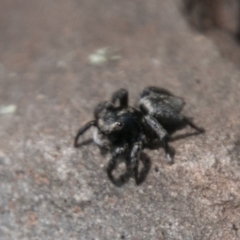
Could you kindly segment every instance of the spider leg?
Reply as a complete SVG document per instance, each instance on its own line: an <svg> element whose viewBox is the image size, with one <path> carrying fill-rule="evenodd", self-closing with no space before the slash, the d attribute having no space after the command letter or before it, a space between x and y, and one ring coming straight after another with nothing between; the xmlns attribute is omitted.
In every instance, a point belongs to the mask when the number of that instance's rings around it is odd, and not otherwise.
<svg viewBox="0 0 240 240"><path fill-rule="evenodd" d="M196 130L200 133L204 133L205 131L205 129L203 128L201 128L195 125L189 118L185 117L184 116L184 121L191 127Z"/></svg>
<svg viewBox="0 0 240 240"><path fill-rule="evenodd" d="M98 118L100 113L104 110L106 105L106 101L102 101L104 102L101 102L95 107L94 112L94 117L97 119Z"/></svg>
<svg viewBox="0 0 240 240"><path fill-rule="evenodd" d="M114 109L114 105L110 102L108 101L104 101L100 103L95 107L94 112L94 116L96 119L99 118L100 113L104 110L112 110Z"/></svg>
<svg viewBox="0 0 240 240"><path fill-rule="evenodd" d="M92 126L96 126L96 120L91 120L93 121L90 121L81 128L79 129L77 134L74 140L74 147L78 147L78 140L80 136Z"/></svg>
<svg viewBox="0 0 240 240"><path fill-rule="evenodd" d="M171 124L172 126L177 125L183 123L190 126L191 127L200 133L204 133L205 131L204 129L197 126L187 117L179 113L172 111L156 111L153 115L157 120L158 118L165 127L164 123L165 124L169 125Z"/></svg>
<svg viewBox="0 0 240 240"><path fill-rule="evenodd" d="M171 164L173 163L172 157L171 157L169 148L167 140L168 134L167 132L154 117L148 115L144 117L148 126L155 132L160 140L163 144L163 145L165 152L168 163Z"/></svg>
<svg viewBox="0 0 240 240"><path fill-rule="evenodd" d="M130 157L131 161L132 170L135 177L136 181L138 180L138 171L139 159L142 148L142 142L137 142L135 143L134 143L131 153Z"/></svg>
<svg viewBox="0 0 240 240"><path fill-rule="evenodd" d="M113 93L111 101L114 105L118 99L119 100L120 106L120 108L123 108L128 107L128 91L125 89L121 89L119 90L114 93Z"/></svg>
<svg viewBox="0 0 240 240"><path fill-rule="evenodd" d="M114 151L110 160L109 161L107 168L107 173L109 178L112 179L113 179L112 174L111 174L116 165L117 161L117 158L126 151L127 147L127 144L124 145L120 147L117 147Z"/></svg>

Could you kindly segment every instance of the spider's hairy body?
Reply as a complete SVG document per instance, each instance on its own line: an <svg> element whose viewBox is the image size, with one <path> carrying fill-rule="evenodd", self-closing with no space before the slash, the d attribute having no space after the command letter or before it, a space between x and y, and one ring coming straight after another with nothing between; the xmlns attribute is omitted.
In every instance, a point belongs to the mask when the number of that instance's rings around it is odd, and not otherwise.
<svg viewBox="0 0 240 240"><path fill-rule="evenodd" d="M198 127L187 118L180 113L185 103L181 98L175 96L165 89L154 87L149 87L143 90L137 109L128 105L128 93L126 89L121 89L114 93L110 101L101 102L96 108L94 112L94 119L81 128L76 135L74 144L77 148L79 137L88 129L92 126L96 126L93 137L94 141L100 148L107 149L113 153L107 168L107 172L111 179L111 173L115 166L119 156L123 154L129 159L130 159L132 172L137 176L138 162L141 151L148 145L157 140L161 141L165 151L167 162L172 163L172 159L168 145L168 129L182 124L189 125L199 132L203 132L204 130ZM118 105L115 104L119 101Z"/></svg>

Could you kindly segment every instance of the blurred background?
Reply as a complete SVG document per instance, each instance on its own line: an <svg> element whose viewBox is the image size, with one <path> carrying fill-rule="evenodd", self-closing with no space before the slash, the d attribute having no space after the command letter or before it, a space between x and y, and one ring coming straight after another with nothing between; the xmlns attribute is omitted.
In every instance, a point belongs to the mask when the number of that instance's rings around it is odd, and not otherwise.
<svg viewBox="0 0 240 240"><path fill-rule="evenodd" d="M27 239L128 239L134 240L155 239L240 239L240 160L239 156L240 78L240 32L239 0L131 0L67 0L30 0L2 0L0 11L0 240ZM142 90L149 84L165 88L187 101L183 114L193 117L196 124L206 129L206 134L182 138L170 143L176 152L173 166L168 166L162 149L144 150L150 160L151 168L144 182L138 187L132 178L121 188L114 186L107 177L105 170L110 155L102 156L94 144L85 145L78 149L73 149L73 139L78 129L93 117L93 109L100 101L109 99L113 92L123 87L129 90L131 105L136 103ZM191 132L191 128L182 129L179 135ZM82 140L91 138L90 132Z"/></svg>

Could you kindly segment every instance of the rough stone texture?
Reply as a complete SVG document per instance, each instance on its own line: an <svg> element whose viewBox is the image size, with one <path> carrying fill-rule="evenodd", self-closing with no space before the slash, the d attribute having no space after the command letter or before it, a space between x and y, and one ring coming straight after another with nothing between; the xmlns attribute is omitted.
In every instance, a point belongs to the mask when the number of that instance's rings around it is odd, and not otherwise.
<svg viewBox="0 0 240 240"><path fill-rule="evenodd" d="M63 1L2 0L0 11L0 102L2 106L17 105L16 113L0 116L0 240L25 239L129 239L133 240L148 239L195 239L240 239L240 234L240 136L240 81L239 62L230 60L224 56L214 40L192 29L188 24L181 10L183 6L181 0L169 1L151 0L147 1L73 0ZM112 92L121 87L129 88L132 105L136 101L140 91L147 85L162 86L185 98L187 104L184 110L185 114L194 117L196 123L206 129L206 134L184 138L171 142L171 146L176 150L175 163L170 166L166 163L163 149L145 150L151 161L151 168L146 180L138 187L132 179L119 189L109 181L104 169L109 157L101 156L98 149L92 144L86 145L79 149L73 149L73 138L78 128L92 118L92 110L99 101L109 98ZM106 46L120 50L122 58L119 62L99 67L88 65L88 56L97 49ZM232 45L224 45L227 49L232 49L239 54L238 45ZM175 134L180 135L192 131L189 127ZM90 138L89 132L82 140Z"/></svg>

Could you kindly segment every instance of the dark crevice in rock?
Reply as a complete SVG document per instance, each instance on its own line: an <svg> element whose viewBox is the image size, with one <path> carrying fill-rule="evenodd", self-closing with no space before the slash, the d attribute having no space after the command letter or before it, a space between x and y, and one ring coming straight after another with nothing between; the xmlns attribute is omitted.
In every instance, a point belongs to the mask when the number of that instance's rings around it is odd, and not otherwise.
<svg viewBox="0 0 240 240"><path fill-rule="evenodd" d="M240 0L183 0L183 11L185 17L189 23L193 28L211 38L219 49L223 57L233 62L238 66L240 66L240 5Z"/></svg>

